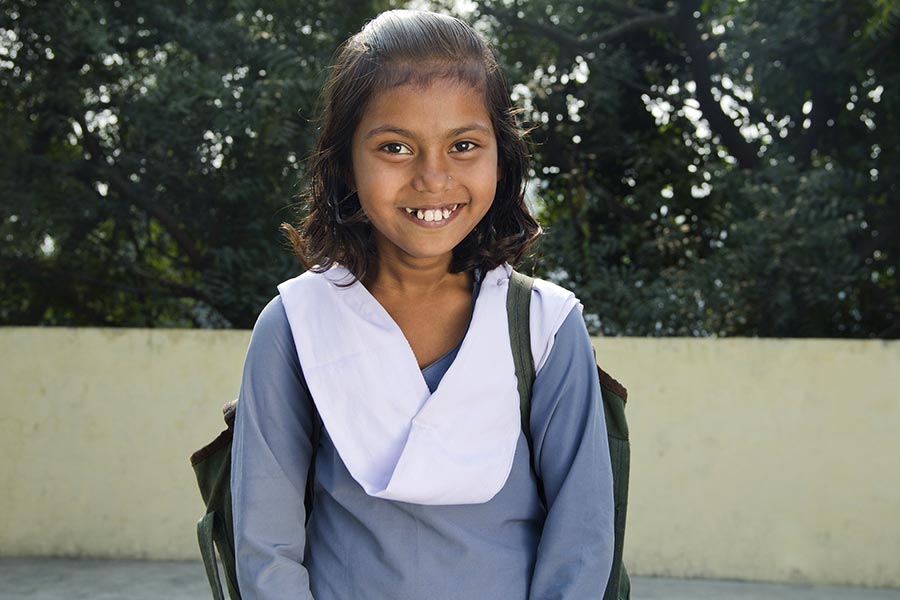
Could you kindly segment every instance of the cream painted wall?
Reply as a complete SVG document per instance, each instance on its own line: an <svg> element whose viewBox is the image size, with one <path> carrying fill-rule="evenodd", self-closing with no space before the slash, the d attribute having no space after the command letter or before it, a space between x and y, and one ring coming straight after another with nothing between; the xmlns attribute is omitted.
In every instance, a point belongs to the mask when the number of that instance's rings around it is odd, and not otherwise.
<svg viewBox="0 0 900 600"><path fill-rule="evenodd" d="M2 404L0 435L0 555L38 555L152 558L197 558L195 524L203 509L189 460L191 452L213 438L224 425L216 410L238 392L243 355L249 340L249 331L234 331L14 328L0 329Z"/></svg>
<svg viewBox="0 0 900 600"><path fill-rule="evenodd" d="M595 341L601 364L629 387L628 415L632 434L632 474L625 561L638 574L900 586L900 342L817 340L753 340L601 338ZM236 394L249 331L229 331L0 328L2 409L0 420L0 556L84 556L177 559L197 559L194 525L203 510L187 457L222 429L218 407Z"/></svg>
<svg viewBox="0 0 900 600"><path fill-rule="evenodd" d="M900 343L875 341L724 339L602 339L595 342L601 362L628 383L633 401L627 406L632 438L632 475L626 557L636 572L662 575L859 584L900 587L900 361Z"/></svg>

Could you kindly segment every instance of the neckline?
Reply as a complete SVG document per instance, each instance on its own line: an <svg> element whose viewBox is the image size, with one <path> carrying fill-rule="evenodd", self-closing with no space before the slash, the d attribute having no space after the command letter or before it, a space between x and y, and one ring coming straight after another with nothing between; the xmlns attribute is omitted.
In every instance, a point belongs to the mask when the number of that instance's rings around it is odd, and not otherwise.
<svg viewBox="0 0 900 600"><path fill-rule="evenodd" d="M424 375L426 370L430 370L437 365L441 363L450 356L458 353L469 331L474 313L475 304L481 287L481 283L477 276L473 279L473 287L470 305L470 311L469 316L464 333L460 338L457 344L443 355L420 369Z"/></svg>
<svg viewBox="0 0 900 600"><path fill-rule="evenodd" d="M424 371L439 363L452 353L461 351L475 316L475 309L478 297L483 283L484 275L479 268L474 269L472 295L469 316L465 331L456 345L443 355L427 365L419 367L418 361L406 336L396 321L387 310L359 279L353 277L352 273L340 264L336 264L332 269L323 273L330 284L348 292L356 293L357 297L355 302L357 310L363 313L367 313L378 321L385 327L390 329L403 340L412 364L422 377L422 381L431 395L432 393L424 377ZM340 284L348 277L353 280L350 285Z"/></svg>

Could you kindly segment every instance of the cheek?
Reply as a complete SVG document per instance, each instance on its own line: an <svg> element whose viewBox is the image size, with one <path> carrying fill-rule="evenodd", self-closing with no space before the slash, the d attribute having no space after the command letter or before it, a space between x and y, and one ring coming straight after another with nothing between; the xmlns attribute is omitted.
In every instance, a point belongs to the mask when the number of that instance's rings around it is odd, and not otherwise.
<svg viewBox="0 0 900 600"><path fill-rule="evenodd" d="M494 164L486 164L480 171L478 178L479 183L478 188L482 195L487 195L492 198L495 194L501 179L501 173L499 167Z"/></svg>
<svg viewBox="0 0 900 600"><path fill-rule="evenodd" d="M384 177L380 177L365 165L365 161L362 161L355 170L355 178L356 191L360 201L368 203L377 202L385 193L387 183Z"/></svg>

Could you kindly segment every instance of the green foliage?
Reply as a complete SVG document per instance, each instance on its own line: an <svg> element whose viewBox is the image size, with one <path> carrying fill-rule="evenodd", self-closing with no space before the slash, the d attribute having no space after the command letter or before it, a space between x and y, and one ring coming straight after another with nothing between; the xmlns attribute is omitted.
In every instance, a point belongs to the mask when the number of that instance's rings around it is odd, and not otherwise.
<svg viewBox="0 0 900 600"><path fill-rule="evenodd" d="M293 216L289 209L314 137L316 105L325 70L338 43L388 3L376 2L197 1L39 1L4 1L0 33L0 112L5 120L0 135L0 238L0 321L10 324L169 326L250 326L262 305L275 294L274 284L300 271L296 262L283 247L277 225Z"/></svg>
<svg viewBox="0 0 900 600"><path fill-rule="evenodd" d="M896 2L686 0L670 2L652 0L536 3L482 0L474 16L499 42L500 55L511 68L528 117L537 125L535 196L547 232L537 264L540 272L575 290L584 302L589 328L606 334L891 337L900 336L900 284L897 277L900 223L897 141L900 130L900 25Z"/></svg>
<svg viewBox="0 0 900 600"><path fill-rule="evenodd" d="M551 4L515 0L479 0L468 18L495 41L517 98L533 125L535 168L529 194L547 231L537 263L540 273L574 289L585 304L589 327L605 334L890 337L900 336L900 207L897 203L900 123L900 5L894 0L816 0L749 2L738 0L563 0ZM249 327L278 282L300 271L276 229L295 215L291 207L314 139L319 89L335 47L373 14L400 2L248 0L156 2L6 0L0 22L0 322L10 324Z"/></svg>

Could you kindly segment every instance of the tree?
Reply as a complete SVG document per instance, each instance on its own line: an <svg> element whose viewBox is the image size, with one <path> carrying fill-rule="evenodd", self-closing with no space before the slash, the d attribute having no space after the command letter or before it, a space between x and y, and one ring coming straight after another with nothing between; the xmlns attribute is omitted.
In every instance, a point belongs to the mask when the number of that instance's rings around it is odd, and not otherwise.
<svg viewBox="0 0 900 600"><path fill-rule="evenodd" d="M289 208L314 138L316 104L325 69L337 44L388 3L266 0L137 2L74 0L54 2L4 1L0 29L0 192L3 201L0 216L0 321L10 324L38 324L162 326L250 326L264 303L275 294L274 284L300 271L278 234L278 224L295 216Z"/></svg>
<svg viewBox="0 0 900 600"><path fill-rule="evenodd" d="M900 332L900 286L896 269L900 220L896 147L900 103L900 10L897 3L849 1L756 2L699 0L623 2L615 1L536 3L483 0L474 14L499 42L499 51L515 74L517 93L535 124L538 198L547 233L539 265L545 274L576 290L586 305L589 325L607 334L814 336L897 336Z"/></svg>
<svg viewBox="0 0 900 600"><path fill-rule="evenodd" d="M590 328L610 335L900 336L900 205L897 201L900 98L900 4L895 0L604 0L539 3L520 0L479 0L469 17L496 43L525 116L533 124L535 170L529 196L547 229L536 263L541 273L575 290L585 304ZM350 3L224 0L133 2L6 0L0 24L0 253L0 322L11 324L249 326L277 283L300 270L280 239L276 226L295 215L290 206L315 136L316 100L332 51L370 16L400 2L359 0Z"/></svg>

